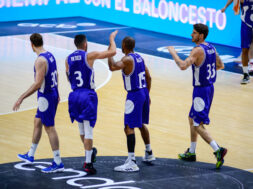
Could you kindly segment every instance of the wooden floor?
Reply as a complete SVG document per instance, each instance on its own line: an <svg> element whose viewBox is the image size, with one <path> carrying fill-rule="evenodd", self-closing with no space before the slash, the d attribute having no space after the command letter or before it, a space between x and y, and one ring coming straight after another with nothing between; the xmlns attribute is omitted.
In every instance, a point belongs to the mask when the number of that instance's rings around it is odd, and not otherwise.
<svg viewBox="0 0 253 189"><path fill-rule="evenodd" d="M190 143L188 120L188 115L191 105L192 87L191 83L192 81L191 70L180 71L171 60L161 58L148 55L143 55L150 70L152 78L151 99L151 109L149 129L151 137L151 146L156 157L169 158L177 159L177 154L186 150ZM211 124L207 127L213 137L219 145L228 148L228 153L225 159L225 165L242 169L253 170L253 117L253 82L245 86L239 84L242 75L219 71L217 81L215 85L215 94L210 116ZM31 139L33 128L33 120L36 110L31 108L36 107L36 100L35 95L25 101L20 112L12 113L11 109L16 99L32 83L33 75L33 70L32 65L35 58L26 40L26 36L17 36L7 40L17 40L19 38L29 53L29 58L20 58L8 65L8 57L0 61L1 66L0 75L0 95L1 99L0 103L0 151L2 152L0 158L0 163L4 163L18 161L17 154L27 152L31 144ZM127 156L126 143L126 138L123 131L123 119L124 105L126 93L123 88L123 84L120 72L114 72L110 77L110 74L105 66L106 61L96 62L96 76L97 86L102 87L97 91L99 100L98 111L98 118L94 133L94 146L97 147L99 156ZM64 74L64 60L67 54L74 50L74 46L68 45L73 40L62 36L67 43L64 53L58 53L63 51L49 40L56 36L46 35L46 39L47 49L58 55L56 56L60 73L60 84L61 94L63 102L59 105L56 117L56 127L60 141L60 151L62 157L84 156L84 151L79 136L79 132L76 124L71 124L68 113L68 109L66 100L69 90L69 86ZM205 162L215 163L212 148L199 138L197 146L197 160ZM50 147L48 139L45 132L44 132L35 155L35 159L48 158L53 157ZM141 157L144 153L144 145L141 139L139 131L136 129L136 155ZM96 44L89 43L90 50L107 47ZM9 69L14 70L9 72L3 70L3 65ZM122 57L119 49L119 53L118 57ZM5 39L0 38L0 41Z"/></svg>

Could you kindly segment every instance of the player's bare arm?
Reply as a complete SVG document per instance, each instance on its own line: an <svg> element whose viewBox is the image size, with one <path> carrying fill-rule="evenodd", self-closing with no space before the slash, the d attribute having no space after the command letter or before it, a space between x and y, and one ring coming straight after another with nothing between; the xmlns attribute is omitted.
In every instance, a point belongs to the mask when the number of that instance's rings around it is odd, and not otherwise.
<svg viewBox="0 0 253 189"><path fill-rule="evenodd" d="M223 6L225 7L221 9L221 11L222 13L226 11L227 7L234 1L232 0L228 0L225 6Z"/></svg>
<svg viewBox="0 0 253 189"><path fill-rule="evenodd" d="M110 39L109 37L110 43L108 50L100 52L98 51L96 51L88 53L87 58L88 64L92 67L93 67L94 61L97 59L102 59L111 57L115 55L116 53L116 47L115 38L118 32L118 30L115 31L110 34Z"/></svg>
<svg viewBox="0 0 253 189"><path fill-rule="evenodd" d="M133 68L133 60L132 58L128 56L124 56L121 60L116 62L114 61L113 57L108 58L108 62L110 70L112 71L123 70L123 72L127 75L131 73Z"/></svg>
<svg viewBox="0 0 253 189"><path fill-rule="evenodd" d="M147 88L150 93L151 85L151 81L152 81L150 73L146 65L145 68L145 76L147 84Z"/></svg>
<svg viewBox="0 0 253 189"><path fill-rule="evenodd" d="M186 70L187 68L193 64L196 64L198 67L198 62L199 56L204 56L202 55L203 53L200 47L194 48L193 49L191 52L190 56L188 57L184 60L183 60L178 56L176 51L173 46L169 46L168 49L173 58L178 66L181 70Z"/></svg>
<svg viewBox="0 0 253 189"><path fill-rule="evenodd" d="M69 82L69 67L67 57L65 61L66 75Z"/></svg>
<svg viewBox="0 0 253 189"><path fill-rule="evenodd" d="M216 70L224 69L225 65L224 67L224 64L220 58L218 53L216 50Z"/></svg>
<svg viewBox="0 0 253 189"><path fill-rule="evenodd" d="M19 108L23 100L31 95L38 90L41 86L43 82L45 76L46 70L46 60L42 57L38 57L38 58L35 63L35 67L36 73L35 81L27 91L21 95L15 104L14 103L13 110L16 111L19 109Z"/></svg>

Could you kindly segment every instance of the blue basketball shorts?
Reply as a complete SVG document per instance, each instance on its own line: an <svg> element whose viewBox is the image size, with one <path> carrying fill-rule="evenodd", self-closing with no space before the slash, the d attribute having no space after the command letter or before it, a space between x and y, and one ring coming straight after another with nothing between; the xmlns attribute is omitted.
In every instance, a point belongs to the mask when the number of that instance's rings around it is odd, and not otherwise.
<svg viewBox="0 0 253 189"><path fill-rule="evenodd" d="M40 118L42 122L43 125L48 126L54 126L55 124L55 117L57 109L58 103L58 97L59 99L58 91L54 91L49 93L44 94L40 92L39 91L37 96L38 104L37 112L35 116L36 118Z"/></svg>
<svg viewBox="0 0 253 189"><path fill-rule="evenodd" d="M241 48L250 48L250 45L252 41L253 36L253 32L252 28L247 25L242 21L241 24Z"/></svg>
<svg viewBox="0 0 253 189"><path fill-rule="evenodd" d="M124 121L125 127L127 124L130 128L134 128L136 127L141 128L143 124L148 124L149 122L149 113L150 109L149 102L149 93L147 89L148 88L146 88L135 91L132 91L128 92L125 104L125 108Z"/></svg>
<svg viewBox="0 0 253 189"><path fill-rule="evenodd" d="M194 123L194 126L199 126L201 122L204 124L208 125L210 122L209 117L209 113L211 106L213 98L214 92L214 86L212 85L208 86L200 87L194 87L193 92L193 101L191 109L189 115L189 117L193 119Z"/></svg>
<svg viewBox="0 0 253 189"><path fill-rule="evenodd" d="M97 118L97 110L98 100L96 92L94 90L86 89L76 89L76 90L70 93L68 98L69 112L70 118L73 123L75 120L82 123L85 119L86 120L90 121L90 126L94 128Z"/></svg>

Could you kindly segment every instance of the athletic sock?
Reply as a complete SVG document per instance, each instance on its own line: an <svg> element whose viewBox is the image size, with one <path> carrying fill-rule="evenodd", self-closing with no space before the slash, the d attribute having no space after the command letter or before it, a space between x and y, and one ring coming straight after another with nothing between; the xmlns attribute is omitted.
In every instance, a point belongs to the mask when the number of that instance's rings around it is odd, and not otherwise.
<svg viewBox="0 0 253 189"><path fill-rule="evenodd" d="M60 151L59 150L55 150L54 152L53 150L54 158L54 162L58 165L62 162L61 159L60 155Z"/></svg>
<svg viewBox="0 0 253 189"><path fill-rule="evenodd" d="M92 150L88 150L90 151L86 150L85 152L86 160L85 162L87 163L91 163Z"/></svg>
<svg viewBox="0 0 253 189"><path fill-rule="evenodd" d="M213 140L213 141L210 142L210 146L213 148L214 152L215 152L220 149L219 148L219 147L217 143Z"/></svg>
<svg viewBox="0 0 253 189"><path fill-rule="evenodd" d="M191 153L195 153L196 145L198 143L194 142L191 142L191 145L189 151Z"/></svg>
<svg viewBox="0 0 253 189"><path fill-rule="evenodd" d="M35 144L33 142L28 153L28 156L33 156L34 157L35 152L37 148L38 144Z"/></svg>

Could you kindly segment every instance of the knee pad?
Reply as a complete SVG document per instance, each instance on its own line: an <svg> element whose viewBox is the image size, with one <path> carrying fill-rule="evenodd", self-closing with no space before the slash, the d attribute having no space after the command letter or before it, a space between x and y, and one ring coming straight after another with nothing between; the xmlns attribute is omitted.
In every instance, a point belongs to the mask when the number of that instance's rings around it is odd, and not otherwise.
<svg viewBox="0 0 253 189"><path fill-rule="evenodd" d="M93 129L90 125L90 122L86 120L83 121L84 126L84 130L85 136L84 138L87 139L93 139Z"/></svg>
<svg viewBox="0 0 253 189"><path fill-rule="evenodd" d="M85 134L84 125L83 123L78 122L78 124L80 135L84 135Z"/></svg>

